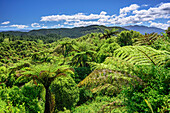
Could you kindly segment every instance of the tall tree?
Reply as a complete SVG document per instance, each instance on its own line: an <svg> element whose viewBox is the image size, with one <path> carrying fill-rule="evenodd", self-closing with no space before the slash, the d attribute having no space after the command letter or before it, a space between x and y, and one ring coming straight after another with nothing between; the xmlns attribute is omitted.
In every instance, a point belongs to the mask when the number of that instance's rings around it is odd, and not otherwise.
<svg viewBox="0 0 170 113"><path fill-rule="evenodd" d="M95 46L92 46L94 45L88 43L84 41L85 42L77 43L77 45L73 45L74 51L76 51L76 52L73 57L72 60L72 65L74 65L82 67L86 67L88 66L87 62L92 61L96 60L95 59L96 52L95 50Z"/></svg>
<svg viewBox="0 0 170 113"><path fill-rule="evenodd" d="M118 35L117 39L118 43L122 46L132 45L133 41L133 39L139 37L141 34L138 32L132 30L130 31L123 31L119 34Z"/></svg>
<svg viewBox="0 0 170 113"><path fill-rule="evenodd" d="M29 80L33 80L35 84L39 83L43 84L43 85L46 90L45 100L46 100L45 104L45 108L44 113L51 113L52 108L51 103L51 95L49 87L53 81L54 81L56 77L62 76L66 76L68 72L69 73L73 73L73 70L67 66L63 65L64 66L58 66L58 64L42 64L40 65L32 66L28 69L27 67L22 74L18 79L21 77L25 76L29 78Z"/></svg>
<svg viewBox="0 0 170 113"><path fill-rule="evenodd" d="M101 39L105 39L109 38L113 35L117 35L115 34L119 33L117 29L114 28L110 30L109 29L105 29L102 37L99 38Z"/></svg>

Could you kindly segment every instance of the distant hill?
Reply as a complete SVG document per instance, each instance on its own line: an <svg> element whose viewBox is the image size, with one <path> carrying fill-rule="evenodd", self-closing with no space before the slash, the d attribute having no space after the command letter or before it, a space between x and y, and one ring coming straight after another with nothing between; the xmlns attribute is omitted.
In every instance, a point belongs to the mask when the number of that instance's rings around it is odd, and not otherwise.
<svg viewBox="0 0 170 113"><path fill-rule="evenodd" d="M124 26L123 28L130 30L138 31L142 34L149 33L153 33L154 32L160 34L162 33L160 32L165 32L165 30L159 28L153 27L142 26L136 25L132 25L128 26Z"/></svg>
<svg viewBox="0 0 170 113"><path fill-rule="evenodd" d="M64 28L50 29L46 29L32 30L28 32L15 31L11 31L3 32L4 34L8 34L16 36L32 36L32 35L36 36L34 35L39 36L44 36L50 34L56 34L61 36L64 37L76 38L90 33L100 32L104 32L105 29L110 29L114 28L118 29L118 31L126 30L125 28L114 26L116 27L108 27L100 25L101 26L97 25L89 25L91 26L82 27L68 28Z"/></svg>

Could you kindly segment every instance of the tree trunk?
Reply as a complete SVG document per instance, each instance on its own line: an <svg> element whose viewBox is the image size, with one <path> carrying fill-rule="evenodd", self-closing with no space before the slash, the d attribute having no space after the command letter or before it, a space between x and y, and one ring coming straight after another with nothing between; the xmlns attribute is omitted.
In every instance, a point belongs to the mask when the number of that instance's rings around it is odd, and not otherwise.
<svg viewBox="0 0 170 113"><path fill-rule="evenodd" d="M51 113L50 110L50 92L49 87L45 87L46 91L45 102L46 100L45 104L45 108L44 113Z"/></svg>

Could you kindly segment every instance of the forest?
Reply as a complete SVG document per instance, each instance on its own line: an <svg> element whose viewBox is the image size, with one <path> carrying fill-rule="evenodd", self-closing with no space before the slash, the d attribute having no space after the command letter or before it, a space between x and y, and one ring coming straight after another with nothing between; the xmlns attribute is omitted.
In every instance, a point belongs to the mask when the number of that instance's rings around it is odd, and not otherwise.
<svg viewBox="0 0 170 113"><path fill-rule="evenodd" d="M123 30L121 31L115 28L111 29L106 29L102 32L98 32L92 33L88 32L84 35L77 38L67 37L55 34L33 35L19 35L0 33L0 113L159 113L168 113L170 110L170 95L169 93L170 87L170 27L163 34L149 33L142 34L139 32L131 30Z"/></svg>

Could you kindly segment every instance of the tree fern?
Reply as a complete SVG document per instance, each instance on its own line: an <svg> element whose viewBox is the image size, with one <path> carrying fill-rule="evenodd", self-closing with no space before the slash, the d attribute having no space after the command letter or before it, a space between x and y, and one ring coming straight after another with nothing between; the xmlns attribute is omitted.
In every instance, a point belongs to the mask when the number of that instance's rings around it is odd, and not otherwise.
<svg viewBox="0 0 170 113"><path fill-rule="evenodd" d="M160 37L157 33L153 33L149 34L141 35L133 40L135 40L135 44L134 42L133 45L139 45L137 46L142 45L152 45L150 44L154 43L155 40Z"/></svg>
<svg viewBox="0 0 170 113"><path fill-rule="evenodd" d="M131 63L135 65L149 65L153 64L159 66L163 66L167 64L169 61L170 63L170 52L164 51L156 50L150 47L140 46L124 46L126 47L122 47L118 49L114 52L114 56L121 59Z"/></svg>
<svg viewBox="0 0 170 113"><path fill-rule="evenodd" d="M119 93L124 85L128 86L129 83L132 83L133 80L137 80L136 78L129 74L122 73L118 71L114 71L110 69L99 69L101 70L96 70L94 71L78 84L79 87L84 86L87 88L88 88L94 93L103 93L107 95L113 95ZM138 79L140 82L141 80L138 77Z"/></svg>

